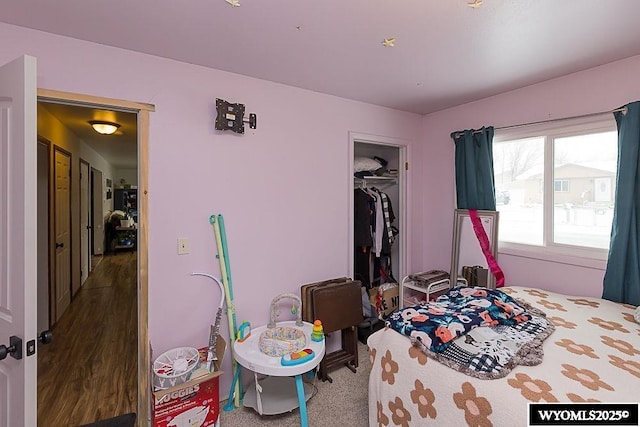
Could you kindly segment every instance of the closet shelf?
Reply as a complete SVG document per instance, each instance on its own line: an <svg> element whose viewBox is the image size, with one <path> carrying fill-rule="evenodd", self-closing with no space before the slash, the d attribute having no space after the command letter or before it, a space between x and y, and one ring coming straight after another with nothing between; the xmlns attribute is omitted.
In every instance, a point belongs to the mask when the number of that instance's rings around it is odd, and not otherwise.
<svg viewBox="0 0 640 427"><path fill-rule="evenodd" d="M367 176L362 178L354 177L354 183L365 184L365 185L369 183L374 184L398 184L398 177L384 176Z"/></svg>

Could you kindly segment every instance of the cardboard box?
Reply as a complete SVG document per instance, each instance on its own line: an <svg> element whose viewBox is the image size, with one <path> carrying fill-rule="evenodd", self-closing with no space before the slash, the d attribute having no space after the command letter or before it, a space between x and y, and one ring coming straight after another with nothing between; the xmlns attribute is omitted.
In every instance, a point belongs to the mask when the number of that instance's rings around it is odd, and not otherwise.
<svg viewBox="0 0 640 427"><path fill-rule="evenodd" d="M218 360L213 362L216 369L214 372L203 372L199 375L195 372L190 381L167 389L152 392L153 402L153 427L171 427L214 426L218 419L220 411L219 404L219 378L222 374L221 367L226 347L226 343L222 337L218 336L216 344L216 353ZM200 349L201 362L206 363L207 347Z"/></svg>
<svg viewBox="0 0 640 427"><path fill-rule="evenodd" d="M369 298L371 303L375 306L378 311L379 315L386 316L395 310L399 308L399 286L396 284L380 293L380 286L374 287L369 290Z"/></svg>

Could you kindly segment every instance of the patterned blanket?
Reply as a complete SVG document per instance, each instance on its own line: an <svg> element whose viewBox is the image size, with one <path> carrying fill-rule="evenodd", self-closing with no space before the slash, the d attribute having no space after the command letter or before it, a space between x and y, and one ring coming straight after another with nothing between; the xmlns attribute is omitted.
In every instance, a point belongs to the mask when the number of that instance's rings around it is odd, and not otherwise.
<svg viewBox="0 0 640 427"><path fill-rule="evenodd" d="M427 354L445 365L468 375L482 379L495 379L505 377L516 365L533 366L542 363L543 355L542 342L556 329L541 312L533 308L528 308L533 312L538 312L542 315L532 315L531 320L510 326L504 325L489 327L479 327L471 330L464 336L458 338L445 350L441 353L432 353L417 341L413 344L420 348Z"/></svg>
<svg viewBox="0 0 640 427"><path fill-rule="evenodd" d="M541 310L532 307L527 303L514 300L505 293L477 287L473 288L460 287L449 291L434 303L406 308L390 315L388 323L393 329L410 337L412 343L426 354L451 368L474 377L484 379L494 379L504 377L517 365L533 366L541 363L543 358L542 343L555 329Z"/></svg>
<svg viewBox="0 0 640 427"><path fill-rule="evenodd" d="M440 353L446 350L455 339L480 326L513 325L531 320L531 315L525 312L525 308L508 295L500 291L479 287L466 287L462 286L454 288L437 298L435 302L408 307L394 312L387 318L387 325L398 332L418 341L432 352Z"/></svg>

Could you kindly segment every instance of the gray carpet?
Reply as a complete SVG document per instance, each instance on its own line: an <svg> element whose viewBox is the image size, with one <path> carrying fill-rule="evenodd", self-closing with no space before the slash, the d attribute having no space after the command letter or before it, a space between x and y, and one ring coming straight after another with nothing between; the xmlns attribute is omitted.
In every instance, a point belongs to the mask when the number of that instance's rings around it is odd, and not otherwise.
<svg viewBox="0 0 640 427"><path fill-rule="evenodd" d="M310 381L317 386L317 393L307 403L308 423L310 427L331 427L335 426L368 427L368 383L370 364L367 346L358 342L358 352L359 366L355 374L346 367L340 368L330 372L329 376L333 379L333 383L325 382L315 379ZM233 426L252 427L263 426L292 427L300 427L299 410L277 415L261 416L251 408L240 407L228 412L222 410L226 402L221 403L221 427ZM220 393L228 393L228 390L220 390Z"/></svg>

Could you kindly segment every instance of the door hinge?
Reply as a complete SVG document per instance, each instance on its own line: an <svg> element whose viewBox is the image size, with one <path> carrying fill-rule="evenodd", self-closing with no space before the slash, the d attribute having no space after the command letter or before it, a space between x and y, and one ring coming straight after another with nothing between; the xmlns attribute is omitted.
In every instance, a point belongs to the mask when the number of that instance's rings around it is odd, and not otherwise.
<svg viewBox="0 0 640 427"><path fill-rule="evenodd" d="M409 163L407 162L405 162L405 170L407 170L408 172L409 167Z"/></svg>

